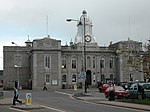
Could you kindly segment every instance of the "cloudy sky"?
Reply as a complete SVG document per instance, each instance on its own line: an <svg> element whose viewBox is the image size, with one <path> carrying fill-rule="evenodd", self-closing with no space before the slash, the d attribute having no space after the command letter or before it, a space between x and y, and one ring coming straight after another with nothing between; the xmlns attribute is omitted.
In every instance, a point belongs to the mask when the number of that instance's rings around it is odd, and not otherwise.
<svg viewBox="0 0 150 112"><path fill-rule="evenodd" d="M76 23L74 22L70 23L66 22L66 19L69 18L79 19L81 15L83 10L86 10L93 23L93 33L99 45L108 45L111 40L114 43L120 41L127 40L129 36L133 40L145 42L149 39L150 35L150 0L0 0L0 69L3 69L3 46L11 46L12 40L20 46L25 45L24 42L28 39L28 35L30 35L30 40L36 39L41 37L45 37L47 35L46 31L46 18L48 15L48 32L51 37L62 40L62 44L69 43L72 38L73 41L77 31Z"/></svg>

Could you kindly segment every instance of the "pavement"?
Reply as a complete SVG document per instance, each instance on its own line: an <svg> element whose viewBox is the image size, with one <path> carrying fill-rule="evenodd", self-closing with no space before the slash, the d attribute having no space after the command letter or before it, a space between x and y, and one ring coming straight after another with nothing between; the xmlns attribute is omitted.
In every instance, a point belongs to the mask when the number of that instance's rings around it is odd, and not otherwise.
<svg viewBox="0 0 150 112"><path fill-rule="evenodd" d="M104 94L100 93L98 93L100 92L96 89L91 88L87 90L87 93L81 92L81 90L76 90L70 89L72 90L68 89L69 90L65 89L60 90L61 92L65 91L63 92L71 91L72 97L73 97L79 100L95 103L105 105L114 106L127 108L136 109L143 111L148 111L150 112L150 105L145 105L139 104L129 103L117 101L118 100L112 101L107 101L109 100L105 98ZM33 102L32 105L26 105L25 100L26 99L20 99L24 102L23 103L21 106L19 103L15 105L12 105L12 98L1 98L0 101L0 105L9 105L13 108L15 108L25 110L40 109L45 107L42 107L42 106L38 104Z"/></svg>

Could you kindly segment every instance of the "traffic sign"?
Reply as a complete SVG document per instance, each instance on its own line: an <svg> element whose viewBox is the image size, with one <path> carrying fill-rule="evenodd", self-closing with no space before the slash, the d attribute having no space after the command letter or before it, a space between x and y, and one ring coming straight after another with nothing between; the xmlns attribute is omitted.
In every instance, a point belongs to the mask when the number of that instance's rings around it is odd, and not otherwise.
<svg viewBox="0 0 150 112"><path fill-rule="evenodd" d="M80 73L80 77L83 78L85 78L86 74L84 71L81 71Z"/></svg>

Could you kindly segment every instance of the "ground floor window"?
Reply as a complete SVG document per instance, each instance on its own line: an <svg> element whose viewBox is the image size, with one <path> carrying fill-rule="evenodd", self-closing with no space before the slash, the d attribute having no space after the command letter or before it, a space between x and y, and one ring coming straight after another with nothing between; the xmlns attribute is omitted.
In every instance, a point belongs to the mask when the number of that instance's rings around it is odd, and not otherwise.
<svg viewBox="0 0 150 112"><path fill-rule="evenodd" d="M103 74L101 74L101 82L105 82L105 75Z"/></svg>
<svg viewBox="0 0 150 112"><path fill-rule="evenodd" d="M45 81L46 83L50 83L50 74L46 74L45 77Z"/></svg>
<svg viewBox="0 0 150 112"><path fill-rule="evenodd" d="M72 82L76 82L76 75L74 75L76 74L72 75Z"/></svg>
<svg viewBox="0 0 150 112"><path fill-rule="evenodd" d="M66 82L66 75L63 75L62 78L62 82Z"/></svg>

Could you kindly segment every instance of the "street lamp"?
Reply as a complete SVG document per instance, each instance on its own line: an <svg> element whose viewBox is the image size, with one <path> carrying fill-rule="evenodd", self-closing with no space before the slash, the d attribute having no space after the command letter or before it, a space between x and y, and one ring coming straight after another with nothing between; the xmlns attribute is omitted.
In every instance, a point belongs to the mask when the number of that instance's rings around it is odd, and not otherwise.
<svg viewBox="0 0 150 112"><path fill-rule="evenodd" d="M85 83L84 81L85 85L85 88L84 86L85 92L84 90L85 94L87 91L87 87L86 74L86 42L85 37L86 39L85 31L86 33L85 28L85 16L87 13L85 10L81 13L83 14L80 18L80 20L72 19L68 19L65 21L72 22L70 21L75 21L79 22L78 25L83 25L83 34L82 39L83 47L82 51L83 49L82 53L83 61L82 66L82 70L84 71ZM83 23L82 21L83 18Z"/></svg>
<svg viewBox="0 0 150 112"><path fill-rule="evenodd" d="M18 43L17 45L15 42L12 42L12 44L16 45L18 49L17 50L17 58L18 58L15 64L15 67L17 67L17 85L15 81L15 86L17 86L18 90L20 86L19 85L20 81L19 83L19 67L21 66L19 62L20 62L19 49ZM16 59L16 58L15 57L15 59Z"/></svg>

